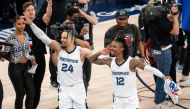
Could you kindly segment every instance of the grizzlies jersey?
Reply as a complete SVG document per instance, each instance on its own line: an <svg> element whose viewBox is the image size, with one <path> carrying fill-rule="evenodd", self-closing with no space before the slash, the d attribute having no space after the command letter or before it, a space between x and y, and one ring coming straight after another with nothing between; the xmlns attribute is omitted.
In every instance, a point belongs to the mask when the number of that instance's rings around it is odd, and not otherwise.
<svg viewBox="0 0 190 109"><path fill-rule="evenodd" d="M58 58L57 67L58 70L57 79L60 85L74 85L78 83L82 83L83 81L83 73L82 66L83 64L80 57L81 51L80 53L80 48L79 46L75 46L74 50L72 52L68 52L63 49L60 50Z"/></svg>
<svg viewBox="0 0 190 109"><path fill-rule="evenodd" d="M112 58L111 67L112 75L113 81L112 79L113 85L113 92L115 96L122 97L127 97L137 95L136 82L136 74L135 72L131 72L129 69L129 63L132 58L131 57L127 57L129 58L123 62L123 63L119 65L116 63L115 58Z"/></svg>

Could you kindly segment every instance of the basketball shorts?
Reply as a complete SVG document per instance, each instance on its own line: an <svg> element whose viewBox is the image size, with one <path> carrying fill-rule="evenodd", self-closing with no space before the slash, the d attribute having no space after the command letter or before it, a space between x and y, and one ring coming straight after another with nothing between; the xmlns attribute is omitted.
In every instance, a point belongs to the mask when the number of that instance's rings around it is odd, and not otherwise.
<svg viewBox="0 0 190 109"><path fill-rule="evenodd" d="M84 83L80 83L70 86L61 86L60 84L59 91L59 100L58 105L59 103L59 109L86 109L86 93L84 85Z"/></svg>
<svg viewBox="0 0 190 109"><path fill-rule="evenodd" d="M123 97L117 97L115 96L114 98L113 109L138 109L139 107L139 101L138 96Z"/></svg>

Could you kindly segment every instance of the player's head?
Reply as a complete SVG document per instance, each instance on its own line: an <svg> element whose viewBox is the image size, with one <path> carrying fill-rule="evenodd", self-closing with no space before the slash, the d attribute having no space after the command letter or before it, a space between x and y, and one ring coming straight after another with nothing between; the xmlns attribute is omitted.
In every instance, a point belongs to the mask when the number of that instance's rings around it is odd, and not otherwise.
<svg viewBox="0 0 190 109"><path fill-rule="evenodd" d="M69 31L71 30L62 32L61 37L61 44L63 49L67 48L69 46L74 45L74 37L75 39L73 32L74 31Z"/></svg>
<svg viewBox="0 0 190 109"><path fill-rule="evenodd" d="M123 57L125 60L128 56L128 47L126 43L125 38L122 36L116 36L114 40L112 41L111 46L111 54L117 57L117 55L123 55Z"/></svg>
<svg viewBox="0 0 190 109"><path fill-rule="evenodd" d="M35 18L36 10L35 12L35 7L33 2L27 2L23 4L23 14L27 17L33 20Z"/></svg>
<svg viewBox="0 0 190 109"><path fill-rule="evenodd" d="M128 10L118 10L115 15L116 19L117 25L121 27L124 27L128 25L128 21L129 15L127 11Z"/></svg>

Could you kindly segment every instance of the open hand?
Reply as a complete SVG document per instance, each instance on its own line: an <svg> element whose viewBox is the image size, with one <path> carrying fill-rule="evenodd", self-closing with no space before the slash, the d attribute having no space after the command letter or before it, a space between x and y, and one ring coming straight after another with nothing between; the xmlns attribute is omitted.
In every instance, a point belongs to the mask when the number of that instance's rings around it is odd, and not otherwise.
<svg viewBox="0 0 190 109"><path fill-rule="evenodd" d="M104 55L109 55L111 51L110 50L109 48L103 48L105 49L101 50L101 54Z"/></svg>

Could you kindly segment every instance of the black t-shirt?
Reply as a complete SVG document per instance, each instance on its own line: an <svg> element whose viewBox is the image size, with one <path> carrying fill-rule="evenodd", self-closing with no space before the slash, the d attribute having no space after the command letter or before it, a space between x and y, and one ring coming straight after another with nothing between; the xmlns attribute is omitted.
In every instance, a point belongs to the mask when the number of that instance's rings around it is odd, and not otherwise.
<svg viewBox="0 0 190 109"><path fill-rule="evenodd" d="M171 44L171 35L170 33L173 27L173 23L169 21L166 17L161 17L163 18L159 18L152 22L149 26L149 32L152 44L152 49L156 49L156 50L160 49L160 46L166 46L170 44Z"/></svg>
<svg viewBox="0 0 190 109"><path fill-rule="evenodd" d="M55 39L55 38L51 33L51 25L56 24L56 22L63 23L65 21L66 17L66 6L65 8L67 1L68 0L53 0L52 3L52 14L49 22L47 26L47 34L51 39ZM47 6L47 2L45 0L43 4L42 5L42 6L39 11L37 15L39 17L41 17L45 14Z"/></svg>
<svg viewBox="0 0 190 109"><path fill-rule="evenodd" d="M88 20L83 17L81 17L76 21L79 21L75 23L75 27L77 32L80 33L82 28L83 28L84 24L87 23L89 24L89 39L86 39L82 37L77 37L83 40L85 40L89 42L91 46L92 44L93 46L93 26Z"/></svg>
<svg viewBox="0 0 190 109"><path fill-rule="evenodd" d="M129 54L131 56L136 56L137 52L137 46L139 41L142 41L140 32L137 26L133 24L127 24L129 25L125 28L122 28L117 25L115 25L109 29L108 30L105 34L104 41L104 47L108 46L111 42L111 40L112 42L118 33L119 35L119 32L123 32L121 33L125 35L121 35L123 36L127 36L131 37L132 41L132 42L131 46L128 46Z"/></svg>
<svg viewBox="0 0 190 109"><path fill-rule="evenodd" d="M34 54L37 55L42 55L47 53L46 48L44 43L35 36L29 25L26 25L25 31L27 32L30 38L32 38L32 45L31 49ZM33 21L34 25L35 24L41 29L45 32L46 28L46 25L43 20L42 17L40 18L35 18Z"/></svg>

